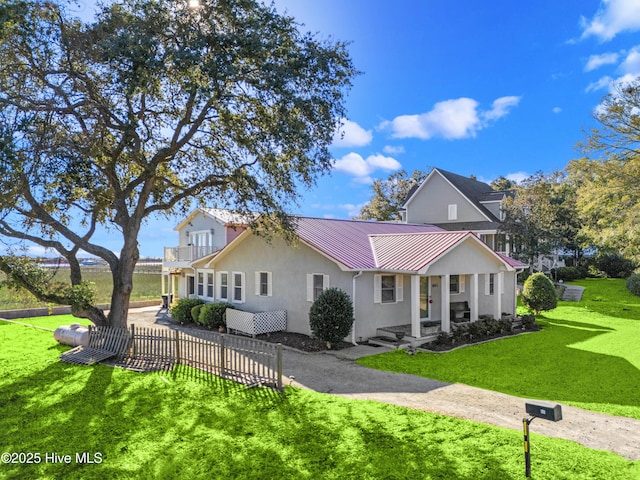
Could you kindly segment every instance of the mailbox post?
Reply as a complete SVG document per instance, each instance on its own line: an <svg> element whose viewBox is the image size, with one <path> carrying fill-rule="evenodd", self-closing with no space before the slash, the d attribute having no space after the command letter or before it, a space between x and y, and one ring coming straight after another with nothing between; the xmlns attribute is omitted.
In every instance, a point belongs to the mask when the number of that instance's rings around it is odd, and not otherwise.
<svg viewBox="0 0 640 480"><path fill-rule="evenodd" d="M558 403L554 406L544 405L525 403L525 409L527 414L531 415L531 418L523 418L524 445L525 467L525 475L528 479L531 475L530 448L529 425L535 418L541 418L547 420L556 422L562 420L562 412L561 407Z"/></svg>

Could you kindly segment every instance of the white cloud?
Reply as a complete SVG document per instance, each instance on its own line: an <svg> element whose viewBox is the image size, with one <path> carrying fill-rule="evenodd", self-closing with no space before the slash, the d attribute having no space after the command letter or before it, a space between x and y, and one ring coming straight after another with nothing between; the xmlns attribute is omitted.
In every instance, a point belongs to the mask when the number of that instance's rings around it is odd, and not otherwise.
<svg viewBox="0 0 640 480"><path fill-rule="evenodd" d="M562 112L562 108L560 107L554 107L552 110L553 113L558 114Z"/></svg>
<svg viewBox="0 0 640 480"><path fill-rule="evenodd" d="M625 74L629 74L637 76L640 75L640 46L636 46L631 49L627 54L627 55L620 65L620 71Z"/></svg>
<svg viewBox="0 0 640 480"><path fill-rule="evenodd" d="M586 87L585 92L588 93L599 90L608 88L612 84L613 80L610 76L605 76L594 82L592 82Z"/></svg>
<svg viewBox="0 0 640 480"><path fill-rule="evenodd" d="M405 153L405 148L402 146L396 146L386 145L383 149L384 153L385 153L393 155L401 154Z"/></svg>
<svg viewBox="0 0 640 480"><path fill-rule="evenodd" d="M343 204L339 205L339 209L346 210L347 214L348 217L352 218L360 214L362 207L363 209L364 203L358 204L354 204L346 203L348 204Z"/></svg>
<svg viewBox="0 0 640 480"><path fill-rule="evenodd" d="M337 170L354 176L359 183L371 183L373 179L369 176L376 170L393 171L401 170L402 166L398 161L391 157L387 157L379 154L369 156L365 159L360 155L354 152L352 152L335 161L334 168Z"/></svg>
<svg viewBox="0 0 640 480"><path fill-rule="evenodd" d="M345 119L341 119L341 123L334 133L332 144L335 147L359 147L368 145L372 140L373 136L371 130L366 130L355 122Z"/></svg>
<svg viewBox="0 0 640 480"><path fill-rule="evenodd" d="M528 173L521 171L520 172L516 172L508 174L504 177L516 183L520 183L530 176Z"/></svg>
<svg viewBox="0 0 640 480"><path fill-rule="evenodd" d="M499 98L493 102L491 110L479 111L479 104L476 100L469 98L461 98L448 100L436 103L431 111L422 114L404 115L399 116L390 121L381 122L380 128L391 130L392 136L396 138L416 138L426 140L436 137L440 137L451 140L475 137L477 132L488 126L492 122L508 114L511 109L519 103L520 97L509 96Z"/></svg>
<svg viewBox="0 0 640 480"><path fill-rule="evenodd" d="M598 37L601 41L608 41L612 39L619 33L625 31L635 31L640 30L640 3L636 0L602 0L600 7L592 19L588 20L584 17L581 18L581 25L583 29L582 39L592 36Z"/></svg>
<svg viewBox="0 0 640 480"><path fill-rule="evenodd" d="M505 96L495 100L492 105L492 109L483 113L483 118L487 121L491 121L496 120L503 117L507 115L511 109L519 104L521 97L515 96Z"/></svg>
<svg viewBox="0 0 640 480"><path fill-rule="evenodd" d="M586 72L592 71L605 65L614 64L618 61L619 55L618 53L604 53L606 54L595 55L591 55L588 60L584 68Z"/></svg>

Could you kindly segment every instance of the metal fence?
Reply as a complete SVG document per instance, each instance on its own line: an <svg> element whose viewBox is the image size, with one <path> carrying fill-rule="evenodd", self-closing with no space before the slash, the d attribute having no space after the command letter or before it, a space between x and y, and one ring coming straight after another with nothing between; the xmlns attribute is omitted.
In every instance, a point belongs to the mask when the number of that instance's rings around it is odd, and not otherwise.
<svg viewBox="0 0 640 480"><path fill-rule="evenodd" d="M254 339L203 331L196 331L187 334L183 331L148 328L141 328L130 325L129 332L131 342L129 348L119 356L116 364L126 367L143 371L158 370L171 370L176 364L186 365L251 387L263 385L282 390L282 345ZM91 330L96 333L101 330L109 327L95 327Z"/></svg>

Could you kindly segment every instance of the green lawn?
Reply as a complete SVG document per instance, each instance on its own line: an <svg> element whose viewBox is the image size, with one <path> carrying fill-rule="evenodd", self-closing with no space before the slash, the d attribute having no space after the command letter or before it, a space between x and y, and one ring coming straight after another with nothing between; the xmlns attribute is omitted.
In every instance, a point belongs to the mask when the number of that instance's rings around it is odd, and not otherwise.
<svg viewBox="0 0 640 480"><path fill-rule="evenodd" d="M586 287L582 302L560 302L558 308L545 314L539 322L543 329L538 332L469 347L442 354L420 353L411 357L401 352L394 352L361 359L360 363L369 367L418 375L449 382L461 383L524 397L550 400L601 412L640 419L640 344L640 297L633 296L627 291L623 280L611 279L590 279L575 283Z"/></svg>
<svg viewBox="0 0 640 480"><path fill-rule="evenodd" d="M208 478L375 479L521 479L524 475L521 432L446 417L368 401L360 401L290 388L282 395L267 389L248 389L183 368L179 374L141 374L99 365L89 367L60 363L57 356L67 348L56 344L50 332L0 322L0 451L39 454L40 464L0 464L0 478L87 479L153 478L190 479ZM612 453L590 450L575 443L532 434L532 470L534 479L621 479L640 478L640 462L630 462ZM52 328L69 319L53 317L25 320ZM69 464L51 462L52 454L72 456ZM99 463L78 464L75 453L86 456Z"/></svg>
<svg viewBox="0 0 640 480"><path fill-rule="evenodd" d="M160 299L161 293L161 266L138 266L134 274L133 283L132 300ZM95 283L97 296L97 303L109 303L112 286L112 280L111 275L107 267L93 266L91 267L83 267L83 279ZM27 291L17 292L4 288L0 288L0 310L7 310L42 307L48 307L46 303L40 302ZM54 278L58 281L69 282L69 269L60 268L56 273ZM0 274L3 278L4 274Z"/></svg>

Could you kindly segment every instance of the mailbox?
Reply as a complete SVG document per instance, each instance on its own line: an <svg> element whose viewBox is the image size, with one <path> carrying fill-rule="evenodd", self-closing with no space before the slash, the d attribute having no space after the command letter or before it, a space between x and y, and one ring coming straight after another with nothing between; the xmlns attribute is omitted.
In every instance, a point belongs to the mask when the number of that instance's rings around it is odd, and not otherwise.
<svg viewBox="0 0 640 480"><path fill-rule="evenodd" d="M525 403L526 413L534 417L556 422L562 420L562 414L561 405L557 404L555 406L547 405L539 405L535 404Z"/></svg>

